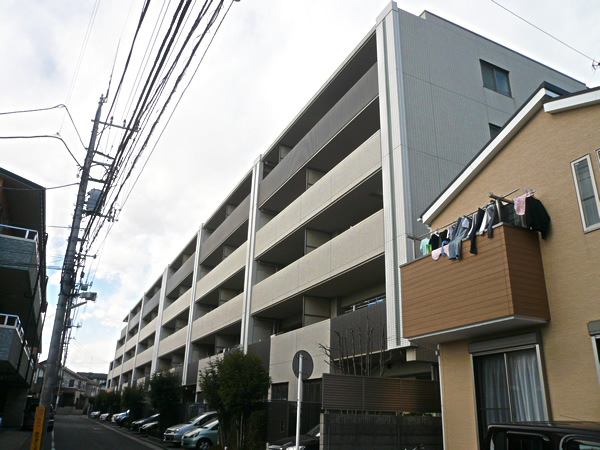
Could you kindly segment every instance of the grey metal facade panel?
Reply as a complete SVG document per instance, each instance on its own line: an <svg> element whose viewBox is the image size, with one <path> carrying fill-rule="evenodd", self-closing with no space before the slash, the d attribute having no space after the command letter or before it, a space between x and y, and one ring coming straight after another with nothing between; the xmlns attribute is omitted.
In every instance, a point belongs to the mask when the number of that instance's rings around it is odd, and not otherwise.
<svg viewBox="0 0 600 450"><path fill-rule="evenodd" d="M198 361L194 361L190 362L187 366L186 377L186 385L196 385L197 383L198 376L199 370L199 361L197 360Z"/></svg>
<svg viewBox="0 0 600 450"><path fill-rule="evenodd" d="M152 310L158 306L160 299L160 291L158 291L151 299L145 302L142 313L142 318L145 318Z"/></svg>
<svg viewBox="0 0 600 450"><path fill-rule="evenodd" d="M201 263L225 241L230 235L247 221L249 217L250 195L248 195L237 207L205 241L201 245L199 262Z"/></svg>
<svg viewBox="0 0 600 450"><path fill-rule="evenodd" d="M322 392L323 400L322 408L328 410L399 412L441 412L441 401L439 385L437 381L373 377L332 374L323 374L323 385Z"/></svg>
<svg viewBox="0 0 600 450"><path fill-rule="evenodd" d="M369 346L374 353L387 349L386 301L381 302L341 315L331 319L330 332L330 339L331 353L333 358L340 358L340 345L344 346L343 353L346 355L352 354L352 348L347 348L354 346L354 351L358 354L363 352ZM371 330L372 336L361 335L366 334L365 330Z"/></svg>
<svg viewBox="0 0 600 450"><path fill-rule="evenodd" d="M283 160L273 170L261 183L258 202L260 206L293 175L299 170L333 137L357 114L377 97L378 93L377 74L377 67L375 64L314 127L309 131Z"/></svg>
<svg viewBox="0 0 600 450"><path fill-rule="evenodd" d="M167 295L183 281L188 276L193 273L194 267L195 253L190 256L174 274L168 279L167 284Z"/></svg>
<svg viewBox="0 0 600 450"><path fill-rule="evenodd" d="M270 362L271 343L271 339L263 339L263 340L253 343L248 346L248 350L253 352L261 357L263 367L268 371L269 370Z"/></svg>

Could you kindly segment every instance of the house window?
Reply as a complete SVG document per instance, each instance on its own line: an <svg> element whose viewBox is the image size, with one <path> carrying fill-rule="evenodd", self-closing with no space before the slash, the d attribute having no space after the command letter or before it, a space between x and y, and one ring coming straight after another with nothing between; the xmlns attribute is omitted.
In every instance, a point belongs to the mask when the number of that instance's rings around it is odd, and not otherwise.
<svg viewBox="0 0 600 450"><path fill-rule="evenodd" d="M493 139L499 134L502 127L499 126L491 123L489 123L489 127L490 135L491 139Z"/></svg>
<svg viewBox="0 0 600 450"><path fill-rule="evenodd" d="M541 366L538 353L539 347L537 343L538 337L534 332L526 335L499 339L482 343L470 344L469 349L472 355L478 430L480 443L483 443L488 425L499 422L514 421L518 422L525 421L548 420L548 416L546 408Z"/></svg>
<svg viewBox="0 0 600 450"><path fill-rule="evenodd" d="M507 96L511 96L511 93L509 79L509 72L505 70L484 61L480 61L483 81L483 85L487 88Z"/></svg>
<svg viewBox="0 0 600 450"><path fill-rule="evenodd" d="M600 228L600 203L598 197L598 193L594 179L590 156L587 155L571 163L575 186L581 217L583 224L584 232L591 231Z"/></svg>
<svg viewBox="0 0 600 450"><path fill-rule="evenodd" d="M284 383L276 383L272 384L271 389L271 400L287 400L288 398L288 383L286 382Z"/></svg>
<svg viewBox="0 0 600 450"><path fill-rule="evenodd" d="M70 380L69 381L69 387L74 387L75 382L76 381L72 379Z"/></svg>

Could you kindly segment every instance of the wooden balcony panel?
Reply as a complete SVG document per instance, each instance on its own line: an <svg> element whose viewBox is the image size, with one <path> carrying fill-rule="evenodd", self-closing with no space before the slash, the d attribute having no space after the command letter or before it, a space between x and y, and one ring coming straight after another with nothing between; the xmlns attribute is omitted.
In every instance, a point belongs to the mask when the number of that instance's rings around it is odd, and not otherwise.
<svg viewBox="0 0 600 450"><path fill-rule="evenodd" d="M414 340L435 343L523 327L548 321L550 317L542 263L537 233L503 224L494 230L494 237L490 239L486 235L477 237L478 255L469 254L470 242L463 242L462 260L453 262L442 256L437 262L428 256L401 267L403 322L404 337Z"/></svg>

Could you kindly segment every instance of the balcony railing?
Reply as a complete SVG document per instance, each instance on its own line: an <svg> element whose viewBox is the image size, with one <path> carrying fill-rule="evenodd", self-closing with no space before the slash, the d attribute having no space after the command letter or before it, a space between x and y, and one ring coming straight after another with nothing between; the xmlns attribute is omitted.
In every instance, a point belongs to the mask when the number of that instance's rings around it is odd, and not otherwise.
<svg viewBox="0 0 600 450"><path fill-rule="evenodd" d="M5 225L0 225L0 268L9 269L13 272L9 277L10 282L8 286L13 285L12 289L18 291L21 295L24 291L30 296L35 290L35 286L39 262L38 245L38 231ZM19 283L25 283L29 286L25 289L22 284L16 285L17 279ZM16 273L22 273L23 275L16 276ZM18 277L22 277L23 281Z"/></svg>
<svg viewBox="0 0 600 450"><path fill-rule="evenodd" d="M402 320L404 337L417 342L440 343L518 329L547 322L550 316L539 242L537 233L505 224L496 228L492 239L482 236L477 237L478 255L473 255L467 250L468 242L463 242L462 260L451 261L443 257L436 261L428 256L401 267L402 308L403 314Z"/></svg>
<svg viewBox="0 0 600 450"><path fill-rule="evenodd" d="M0 371L5 372L8 378L28 384L33 372L33 362L31 356L21 323L19 317L15 315L5 314L0 314Z"/></svg>

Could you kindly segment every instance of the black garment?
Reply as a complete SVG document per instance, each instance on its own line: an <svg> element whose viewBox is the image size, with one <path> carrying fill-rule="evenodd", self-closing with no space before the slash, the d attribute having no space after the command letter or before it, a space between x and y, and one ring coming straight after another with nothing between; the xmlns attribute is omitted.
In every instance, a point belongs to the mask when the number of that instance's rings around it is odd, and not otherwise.
<svg viewBox="0 0 600 450"><path fill-rule="evenodd" d="M514 204L501 204L501 221L506 224L509 224L521 227L521 217L515 213Z"/></svg>
<svg viewBox="0 0 600 450"><path fill-rule="evenodd" d="M446 229L439 234L440 243L440 247L444 241L449 241L448 236L448 232Z"/></svg>
<svg viewBox="0 0 600 450"><path fill-rule="evenodd" d="M547 237L550 226L550 218L546 210L541 201L532 196L525 198L526 209L525 210L525 219L527 228L540 232L543 240Z"/></svg>
<svg viewBox="0 0 600 450"><path fill-rule="evenodd" d="M471 242L470 251L471 254L477 254L476 239L477 232L481 226L483 219L485 215L485 210L479 207L473 219L474 223L472 227L472 230L469 236L470 242Z"/></svg>
<svg viewBox="0 0 600 450"><path fill-rule="evenodd" d="M493 238L493 226L498 224L500 222L499 215L497 210L496 205L490 205L488 208L489 211L491 208L491 216L487 229L488 238Z"/></svg>
<svg viewBox="0 0 600 450"><path fill-rule="evenodd" d="M440 242L439 235L434 233L434 234L431 235L429 243L431 245L431 249L432 251L440 247Z"/></svg>

